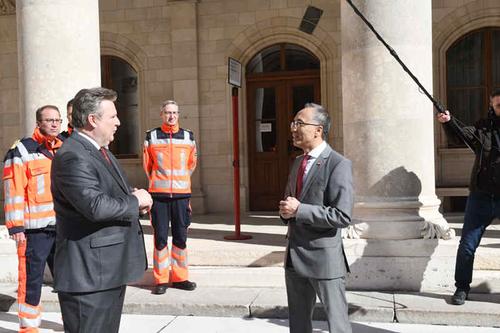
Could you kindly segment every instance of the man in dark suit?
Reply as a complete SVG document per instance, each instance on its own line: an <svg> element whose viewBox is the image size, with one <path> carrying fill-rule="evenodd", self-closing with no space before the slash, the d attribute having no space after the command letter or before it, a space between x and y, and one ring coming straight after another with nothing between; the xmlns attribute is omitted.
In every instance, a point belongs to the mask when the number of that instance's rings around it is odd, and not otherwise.
<svg viewBox="0 0 500 333"><path fill-rule="evenodd" d="M309 102L305 108L298 112L291 124L292 139L295 146L302 149L304 153L295 160L290 173L285 192L285 200L280 201L279 209L281 218L288 224L288 242L285 261L285 273L289 312L290 333L305 333L312 332L312 317L317 294L323 306L327 317L330 333L352 332L348 317L348 306L345 294L345 274L349 270L343 248L340 229L350 225L353 202L352 169L351 162L336 152L324 141L327 137L330 126L330 118L324 107Z"/></svg>
<svg viewBox="0 0 500 333"><path fill-rule="evenodd" d="M74 98L72 120L75 130L55 156L52 166L52 190L57 221L54 286L57 291L66 332L118 332L126 286L127 283L140 279L147 267L147 262L142 231L139 221L139 212L150 209L152 200L148 192L142 189L131 189L117 161L107 148L120 124L114 102L117 96L114 91L102 88L80 90Z"/></svg>

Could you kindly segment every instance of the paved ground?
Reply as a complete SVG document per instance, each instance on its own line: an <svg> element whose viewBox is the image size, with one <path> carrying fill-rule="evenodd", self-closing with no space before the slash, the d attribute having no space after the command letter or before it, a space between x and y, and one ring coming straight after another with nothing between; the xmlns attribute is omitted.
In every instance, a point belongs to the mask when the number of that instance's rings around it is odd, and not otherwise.
<svg viewBox="0 0 500 333"><path fill-rule="evenodd" d="M139 286L128 287L124 310L125 315L123 332L158 332L163 328L163 332L287 332L287 307L282 264L286 229L275 216L262 215L256 216L249 215L244 217L242 230L254 236L250 241L225 241L224 236L233 234L232 217L215 215L197 216L190 230L191 260L190 278L198 283L198 290L191 292L169 289L164 296L151 295L152 273L148 272ZM500 332L500 241L500 225L496 224L488 230L479 250L475 265L482 268L474 272L475 286L468 302L463 306L454 306L449 303L453 279L446 277L448 285L438 290L418 293L404 292L351 291L347 293L349 305L350 320L354 322L354 332L406 332L431 333L450 332L450 326L425 326L430 325L454 325L469 326L467 333ZM16 278L4 274L0 288L0 332L14 332L17 326L16 309ZM16 264L15 248L9 239L0 242L0 252L9 260L1 260L1 275L10 264L14 273ZM60 311L56 296L47 285L42 292L43 311L56 313ZM44 324L46 329L61 330L59 315L47 315ZM454 259L458 239L442 242L445 250L453 252L450 258ZM151 229L144 220L147 248L150 253L152 249ZM316 320L324 320L320 305L314 315ZM496 329L480 330L476 327L497 327ZM325 323L319 321L317 333ZM181 330L178 326L185 326L192 330ZM422 278L433 270L428 268ZM459 222L455 230L460 233ZM452 262L446 264L453 267Z"/></svg>
<svg viewBox="0 0 500 333"><path fill-rule="evenodd" d="M120 331L122 333L196 333L244 333L248 332L269 333L288 333L288 320L278 319L237 318L217 317L167 316L153 315L123 315ZM445 326L414 324L382 323L368 323L352 322L353 333L390 333L394 332L409 333L487 333L500 332L500 328ZM43 315L42 327L39 333L59 332L63 331L60 313L47 313ZM0 313L0 333L12 333L17 332L17 318L15 313ZM326 322L314 321L314 333L322 333L327 332Z"/></svg>

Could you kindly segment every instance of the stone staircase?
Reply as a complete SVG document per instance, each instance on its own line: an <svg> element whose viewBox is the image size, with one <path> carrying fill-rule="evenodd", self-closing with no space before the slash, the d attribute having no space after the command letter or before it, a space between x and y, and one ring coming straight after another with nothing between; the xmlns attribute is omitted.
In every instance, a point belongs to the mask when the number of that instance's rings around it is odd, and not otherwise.
<svg viewBox="0 0 500 333"><path fill-rule="evenodd" d="M282 265L286 242L285 238L286 228L275 214L262 213L242 215L242 233L251 235L253 239L242 241L225 241L224 236L235 234L231 215L214 214L194 216L189 232L188 247L189 245L190 278L201 286L268 287L284 288L284 283ZM453 282L456 249L458 245L462 216L446 216L451 225L456 230L457 236L454 240L380 240L348 239L344 240L345 249L351 269L351 273L348 278L348 290L369 290L378 291L385 290L439 292L448 293L454 289ZM495 224L488 229L476 255L473 288L475 292L487 293L500 292L500 225ZM14 243L8 238L3 228L0 241L0 283L14 283L17 278L17 259ZM152 229L148 221L144 219L143 224L149 261L151 266L153 244ZM138 285L153 285L151 267ZM46 279L51 280L48 273Z"/></svg>

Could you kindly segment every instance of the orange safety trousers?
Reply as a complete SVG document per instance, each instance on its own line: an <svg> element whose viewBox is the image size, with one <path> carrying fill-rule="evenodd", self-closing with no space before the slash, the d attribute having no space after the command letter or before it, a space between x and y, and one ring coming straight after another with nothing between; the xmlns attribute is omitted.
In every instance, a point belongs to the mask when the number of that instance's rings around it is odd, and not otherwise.
<svg viewBox="0 0 500 333"><path fill-rule="evenodd" d="M188 253L186 244L187 238L187 230L190 223L190 213L189 198L177 199L164 199L154 198L151 213L151 221L154 231L153 273L156 284L160 284L172 282L180 282L188 280ZM170 252L168 245L169 224L171 224L172 242L172 246Z"/></svg>
<svg viewBox="0 0 500 333"><path fill-rule="evenodd" d="M37 332L41 322L41 307L40 302L45 264L49 262L49 267L52 269L55 239L55 232L51 231L37 231L35 232L26 232L26 241L17 243L18 263L18 314L20 326L19 332Z"/></svg>

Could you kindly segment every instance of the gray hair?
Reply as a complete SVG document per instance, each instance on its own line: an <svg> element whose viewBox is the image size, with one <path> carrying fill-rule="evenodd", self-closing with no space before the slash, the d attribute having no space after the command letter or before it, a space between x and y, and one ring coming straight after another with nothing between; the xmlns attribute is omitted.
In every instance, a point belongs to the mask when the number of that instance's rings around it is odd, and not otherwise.
<svg viewBox="0 0 500 333"><path fill-rule="evenodd" d="M312 103L306 103L304 107L307 108L312 108L314 111L314 121L321 125L323 129L323 134L322 136L325 141L327 140L329 131L331 126L330 117L326 109L322 106L318 104Z"/></svg>
<svg viewBox="0 0 500 333"><path fill-rule="evenodd" d="M163 111L166 106L170 105L174 105L178 106L177 102L173 100L165 100L162 104L160 111Z"/></svg>
<svg viewBox="0 0 500 333"><path fill-rule="evenodd" d="M95 87L97 88L85 89L80 90L75 96L73 100L72 125L76 128L84 128L88 122L88 116L95 113L98 117L102 116L102 111L100 108L101 101L108 100L114 102L117 98L117 93L110 89L99 87Z"/></svg>

